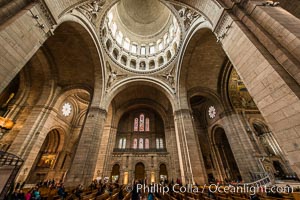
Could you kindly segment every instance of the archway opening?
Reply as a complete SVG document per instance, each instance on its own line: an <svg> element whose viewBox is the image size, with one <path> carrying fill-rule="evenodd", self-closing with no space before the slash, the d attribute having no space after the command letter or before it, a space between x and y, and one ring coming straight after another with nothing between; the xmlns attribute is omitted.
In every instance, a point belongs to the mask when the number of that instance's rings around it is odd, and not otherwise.
<svg viewBox="0 0 300 200"><path fill-rule="evenodd" d="M135 180L137 180L141 182L143 182L145 178L145 168L144 164L140 162L141 163L137 163L135 166Z"/></svg>
<svg viewBox="0 0 300 200"><path fill-rule="evenodd" d="M167 168L165 164L161 164L159 170L159 174L160 182L167 182L168 180L168 173Z"/></svg>
<svg viewBox="0 0 300 200"><path fill-rule="evenodd" d="M58 130L56 129L52 129L47 135L40 150L39 154L35 162L35 167L31 168L33 169L30 174L27 183L31 184L35 184L41 181L53 179L57 179L59 180L63 179L62 174L56 173L54 172L55 168L59 168L59 166L57 166L57 162L59 158L60 154L60 152L62 149L64 145L64 137L62 133Z"/></svg>
<svg viewBox="0 0 300 200"><path fill-rule="evenodd" d="M111 174L111 180L112 182L116 182L117 183L119 179L120 175L120 165L118 164L117 164L113 165L113 166Z"/></svg>
<svg viewBox="0 0 300 200"><path fill-rule="evenodd" d="M238 181L239 183L242 179L235 159L233 154L227 137L225 132L223 128L219 127L217 127L214 133L214 137L216 149L218 153L219 157L220 166L222 166L223 174L225 178L223 179L227 182L234 181Z"/></svg>

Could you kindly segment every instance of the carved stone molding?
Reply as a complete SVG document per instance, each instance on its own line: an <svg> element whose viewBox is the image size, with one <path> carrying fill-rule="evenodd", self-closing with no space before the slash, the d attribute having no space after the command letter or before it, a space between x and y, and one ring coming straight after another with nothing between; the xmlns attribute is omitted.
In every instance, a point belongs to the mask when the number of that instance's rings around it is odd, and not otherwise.
<svg viewBox="0 0 300 200"><path fill-rule="evenodd" d="M171 66L173 67L168 71L165 71L161 76L164 80L165 81L169 84L172 89L175 90L175 66Z"/></svg>
<svg viewBox="0 0 300 200"><path fill-rule="evenodd" d="M108 91L115 82L116 81L120 79L124 78L128 76L128 74L125 74L118 72L119 71L113 68L112 67L109 62L106 62L107 72L108 70L108 75L106 87L106 91Z"/></svg>
<svg viewBox="0 0 300 200"><path fill-rule="evenodd" d="M178 11L178 15L179 15L183 23L185 31L187 31L196 20L200 17L201 17L201 14L196 11L189 8L177 5L174 5L175 9Z"/></svg>
<svg viewBox="0 0 300 200"><path fill-rule="evenodd" d="M96 0L83 4L79 5L81 6L76 7L77 10L87 17L88 20L91 21L95 26L95 22L96 22L100 12L101 11L103 7L106 2L106 0Z"/></svg>
<svg viewBox="0 0 300 200"><path fill-rule="evenodd" d="M46 22L49 28L51 28L55 25L57 24L55 19L49 9L47 5L44 1L45 0L38 0L37 2L36 0L37 8L40 12L41 13L42 13L47 21Z"/></svg>
<svg viewBox="0 0 300 200"><path fill-rule="evenodd" d="M219 21L217 25L216 26L214 31L216 35L218 40L216 41L218 42L225 38L228 31L231 27L231 25L233 21L233 20L230 16L228 12L223 12L222 16L221 16Z"/></svg>

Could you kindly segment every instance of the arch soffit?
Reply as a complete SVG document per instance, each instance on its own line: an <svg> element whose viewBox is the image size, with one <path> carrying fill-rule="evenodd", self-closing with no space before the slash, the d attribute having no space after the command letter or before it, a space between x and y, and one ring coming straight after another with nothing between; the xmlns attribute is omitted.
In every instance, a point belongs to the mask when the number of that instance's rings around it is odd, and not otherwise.
<svg viewBox="0 0 300 200"><path fill-rule="evenodd" d="M62 17L58 19L58 24L56 28L60 25L64 23L72 22L77 24L84 28L92 40L93 41L93 45L96 49L98 55L97 59L93 56L92 55L94 65L95 77L94 87L94 91L101 91L101 95L95 98L95 94L90 95L93 97L92 102L94 104L98 105L100 104L100 100L103 99L105 88L104 90L106 80L105 76L106 72L106 65L104 61L104 57L102 48L100 44L99 38L97 33L93 26L89 20L87 20L85 16L78 12L79 13L71 13L73 14L68 13L62 16ZM90 51L92 47L89 46ZM99 63L101 64L97 64L97 62Z"/></svg>
<svg viewBox="0 0 300 200"><path fill-rule="evenodd" d="M132 86L136 86L138 83L141 87L144 85L149 86L155 89L156 89L164 94L166 98L169 102L172 107L174 111L176 107L175 101L175 97L173 94L173 92L166 83L164 83L154 78L150 77L146 77L140 76L142 77L133 77L125 79L117 84L112 90L107 93L106 98L102 105L100 106L103 107L107 111L108 107L115 97L122 91L127 88Z"/></svg>
<svg viewBox="0 0 300 200"><path fill-rule="evenodd" d="M191 89L190 89L187 94L188 99L190 105L190 99L193 97L197 96L201 96L205 97L209 100L213 102L218 108L220 110L224 110L224 107L220 98L218 94L216 94L216 92L208 88L199 87L195 87Z"/></svg>
<svg viewBox="0 0 300 200"><path fill-rule="evenodd" d="M44 130L44 135L45 133L44 141L42 142L45 142L46 138L51 131L57 130L58 134L59 132L60 142L58 147L58 151L62 151L64 146L66 145L66 141L68 141L69 136L65 130L66 129L61 126L53 125L55 126L53 126L46 130Z"/></svg>
<svg viewBox="0 0 300 200"><path fill-rule="evenodd" d="M115 120L115 124L118 125L119 121L125 113L131 110L135 109L136 106L140 107L141 106L144 108L150 108L156 111L160 116L163 121L165 128L169 121L170 122L172 121L168 120L168 116L165 110L159 103L151 101L145 100L143 100L137 103L137 104L133 101L123 105L120 109L116 112L114 120Z"/></svg>
<svg viewBox="0 0 300 200"><path fill-rule="evenodd" d="M228 141L229 141L228 138L227 134L224 128L221 124L216 124L216 126L215 124L209 133L211 140L214 146L215 144L216 146L216 133L217 129L223 129L224 133L226 136Z"/></svg>
<svg viewBox="0 0 300 200"><path fill-rule="evenodd" d="M263 119L255 117L252 118L251 119L250 117L249 122L253 129L254 124L256 124L262 127L265 131L269 132L270 130L267 124Z"/></svg>

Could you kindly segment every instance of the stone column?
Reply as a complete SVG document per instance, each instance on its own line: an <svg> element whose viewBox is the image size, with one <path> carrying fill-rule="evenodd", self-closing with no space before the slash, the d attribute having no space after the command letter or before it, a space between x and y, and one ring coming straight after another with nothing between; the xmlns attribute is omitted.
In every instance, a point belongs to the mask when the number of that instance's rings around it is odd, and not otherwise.
<svg viewBox="0 0 300 200"><path fill-rule="evenodd" d="M270 128L274 134L274 137L283 151L285 158L289 161L292 169L300 176L300 138L299 134L300 116L299 69L298 65L299 61L295 59L299 57L299 51L295 48L291 49L300 39L296 33L299 29L299 20L277 8L257 6L252 6L251 16L259 22L261 26L256 23L249 24L246 28L246 22L253 22L253 20L247 20L248 15L242 14L237 16L243 17L245 21L240 21L233 18L226 11L221 20L222 22L215 30L216 35L223 36L221 43L224 50L240 76L261 113ZM269 30L279 36L266 37L265 31ZM249 33L249 28L261 32L255 34ZM274 41L280 42L284 49L277 45L273 45ZM283 53L287 50L292 53ZM282 37L283 32L287 37ZM230 27L228 31L225 27ZM280 19L277 17L284 16ZM288 63L289 67L284 63Z"/></svg>
<svg viewBox="0 0 300 200"><path fill-rule="evenodd" d="M243 179L243 181L251 181L251 177L250 172L258 172L261 170L260 169L258 161L259 160L254 157L255 150L246 131L245 126L242 121L242 116L239 114L232 113L222 118L224 119L222 119L224 125L224 129L229 143L233 154L238 166L241 175Z"/></svg>
<svg viewBox="0 0 300 200"><path fill-rule="evenodd" d="M99 150L103 128L105 121L107 113L106 111L98 107L90 107L84 126L82 130L77 150L70 170L66 177L66 186L74 186L80 183L87 184L93 179L93 175L95 167L96 167L97 157Z"/></svg>
<svg viewBox="0 0 300 200"><path fill-rule="evenodd" d="M189 109L183 109L175 111L174 116L175 125L176 133L176 140L178 151L179 163L181 178L183 184L191 182L196 182L199 184L203 184L207 182L207 177L203 160L199 146L194 128L191 114Z"/></svg>

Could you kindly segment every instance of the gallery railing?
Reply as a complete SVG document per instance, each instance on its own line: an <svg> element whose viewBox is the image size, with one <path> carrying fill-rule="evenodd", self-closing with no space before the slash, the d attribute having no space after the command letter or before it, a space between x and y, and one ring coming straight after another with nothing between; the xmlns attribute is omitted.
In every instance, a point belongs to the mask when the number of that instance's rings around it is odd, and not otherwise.
<svg viewBox="0 0 300 200"><path fill-rule="evenodd" d="M17 156L7 152L1 151L0 152L0 175L2 178L0 188L1 193L0 194L0 200L6 199L5 198L5 196L8 192L14 181L16 176L22 165L24 161L20 158Z"/></svg>

